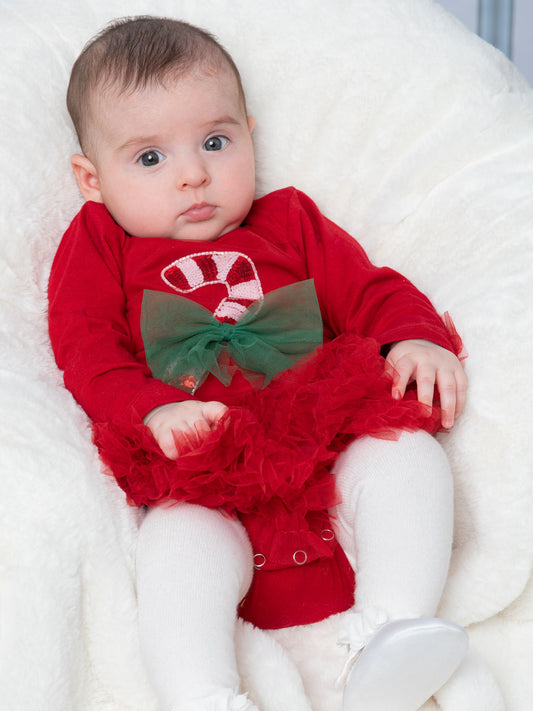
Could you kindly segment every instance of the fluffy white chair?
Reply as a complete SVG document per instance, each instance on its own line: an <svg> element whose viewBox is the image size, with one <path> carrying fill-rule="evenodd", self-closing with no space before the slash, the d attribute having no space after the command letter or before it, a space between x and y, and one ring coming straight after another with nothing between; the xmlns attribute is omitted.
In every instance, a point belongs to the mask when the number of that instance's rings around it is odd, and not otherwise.
<svg viewBox="0 0 533 711"><path fill-rule="evenodd" d="M201 0L40 0L0 2L1 187L0 242L1 413L0 450L0 706L11 711L156 711L157 703L144 675L137 645L133 563L138 518L112 480L101 473L85 415L64 389L47 341L46 290L49 267L60 236L81 203L67 160L77 149L63 101L70 65L86 40L113 17L147 13L179 17L211 29L230 50L242 70L251 112L257 117L258 193L293 183L314 197L323 211L358 237L374 260L400 269L430 295L439 311L450 310L469 352L470 395L465 413L452 433L440 437L452 461L456 484L456 536L452 565L440 613L468 627L473 652L458 673L425 708L447 711L528 711L533 703L533 588L530 582L533 556L532 430L533 262L533 94L505 57L471 34L431 0ZM339 711L340 702L325 649L335 653L333 623L326 622L269 636L243 624L238 632L243 679L264 711Z"/></svg>

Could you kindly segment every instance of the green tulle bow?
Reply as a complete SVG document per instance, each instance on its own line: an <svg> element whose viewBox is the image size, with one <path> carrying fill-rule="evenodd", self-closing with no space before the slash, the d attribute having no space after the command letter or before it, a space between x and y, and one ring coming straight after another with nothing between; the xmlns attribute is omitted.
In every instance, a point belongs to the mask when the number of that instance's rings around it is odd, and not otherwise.
<svg viewBox="0 0 533 711"><path fill-rule="evenodd" d="M259 372L263 387L278 373L292 366L297 360L310 353L322 343L323 326L313 279L280 288L266 294L264 300L254 302L235 325L219 321L204 307L185 297L158 291L144 290L141 316L141 328L147 363L154 377L192 393L201 385L210 372L227 386L237 365L247 378L256 383Z"/></svg>

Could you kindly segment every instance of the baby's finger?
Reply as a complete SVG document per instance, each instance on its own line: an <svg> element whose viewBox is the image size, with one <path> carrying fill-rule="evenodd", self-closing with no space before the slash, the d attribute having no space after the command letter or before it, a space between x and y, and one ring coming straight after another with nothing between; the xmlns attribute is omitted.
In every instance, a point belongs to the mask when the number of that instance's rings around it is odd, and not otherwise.
<svg viewBox="0 0 533 711"><path fill-rule="evenodd" d="M196 446L200 444L211 432L211 428L209 424L206 420L202 419L195 422L194 425L194 440Z"/></svg>
<svg viewBox="0 0 533 711"><path fill-rule="evenodd" d="M201 440L201 429L198 425L200 424L195 422L192 426L185 429L177 430L173 430L173 438L176 449L176 458L196 448L199 444ZM209 430L206 424L205 429Z"/></svg>
<svg viewBox="0 0 533 711"><path fill-rule="evenodd" d="M426 365L424 366L420 366L416 374L417 390L418 401L430 407L433 403L436 375L435 370L432 366Z"/></svg>
<svg viewBox="0 0 533 711"><path fill-rule="evenodd" d="M413 368L411 363L405 360L393 365L389 362L393 369L392 396L396 399L402 399L405 393L407 387L412 378Z"/></svg>
<svg viewBox="0 0 533 711"><path fill-rule="evenodd" d="M462 412L464 408L466 400L467 384L467 378L465 373L462 367L457 370L455 375L456 381L456 417L458 417Z"/></svg>
<svg viewBox="0 0 533 711"><path fill-rule="evenodd" d="M211 425L216 426L220 420L227 411L228 407L222 403L217 401L209 401L203 404L205 405L203 406L202 413L206 421Z"/></svg>
<svg viewBox="0 0 533 711"><path fill-rule="evenodd" d="M446 373L439 373L437 382L440 398L441 409L442 413L441 420L443 426L447 429L453 427L456 414L457 400L457 383L454 373L444 372Z"/></svg>
<svg viewBox="0 0 533 711"><path fill-rule="evenodd" d="M169 459L175 459L178 457L179 451L174 432L170 431L163 435L159 434L156 438L158 444L164 455Z"/></svg>

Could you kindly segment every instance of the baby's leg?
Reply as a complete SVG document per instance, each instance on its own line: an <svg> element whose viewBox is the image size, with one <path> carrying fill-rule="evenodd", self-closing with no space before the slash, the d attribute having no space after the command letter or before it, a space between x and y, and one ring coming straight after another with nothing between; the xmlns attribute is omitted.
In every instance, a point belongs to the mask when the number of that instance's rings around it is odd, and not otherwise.
<svg viewBox="0 0 533 711"><path fill-rule="evenodd" d="M140 530L137 553L137 581L140 639L143 658L163 711L196 711L200 709L242 711L256 708L239 691L239 677L235 658L234 639L237 606L251 583L253 568L251 547L244 529L240 523L225 516L221 512L190 504L179 504L169 507L161 506L149 510Z"/></svg>
<svg viewBox="0 0 533 711"><path fill-rule="evenodd" d="M457 667L466 651L467 641L463 630L445 621L433 619L446 581L450 559L453 529L453 490L451 473L446 456L436 440L424 432L402 433L398 441L387 441L368 437L357 440L341 455L336 467L337 483L343 501L336 510L339 539L356 571L355 613L346 616L340 639L351 647L353 661L357 652L363 649L351 672L345 692L345 709L414 711L445 682Z"/></svg>
<svg viewBox="0 0 533 711"><path fill-rule="evenodd" d="M357 440L341 455L336 467L337 486L342 498L337 514L339 540L356 571L356 611L363 611L369 608L381 608L392 618L431 616L435 614L447 576L453 535L453 486L451 472L445 453L433 437L422 431L402 434L397 442L368 437Z"/></svg>

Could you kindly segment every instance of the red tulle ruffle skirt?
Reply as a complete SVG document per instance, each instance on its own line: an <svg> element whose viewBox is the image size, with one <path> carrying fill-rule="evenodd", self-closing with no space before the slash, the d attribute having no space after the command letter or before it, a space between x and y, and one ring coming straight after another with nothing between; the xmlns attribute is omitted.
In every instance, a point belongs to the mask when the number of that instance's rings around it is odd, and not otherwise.
<svg viewBox="0 0 533 711"><path fill-rule="evenodd" d="M325 512L338 502L331 465L351 440L364 435L396 440L402 430L436 432L440 423L440 411L418 403L415 393L409 390L401 401L391 397L392 373L388 370L375 341L346 334L324 345L298 366L281 373L264 389L250 389L233 396L229 386L225 403L230 407L220 424L198 447L190 448L174 461L165 457L147 427L140 421L121 427L103 422L94 424L94 439L103 460L132 504L151 506L169 500L190 502L224 510L241 518L251 538L258 570L252 589L241 607L241 616L263 627L278 627L315 621L353 604L353 577L334 538ZM291 607L289 581L297 573L308 598L316 601L306 607L301 601ZM269 590L267 603L261 595L261 588ZM272 589L280 590L277 602L273 601ZM314 563L317 574L311 572Z"/></svg>

